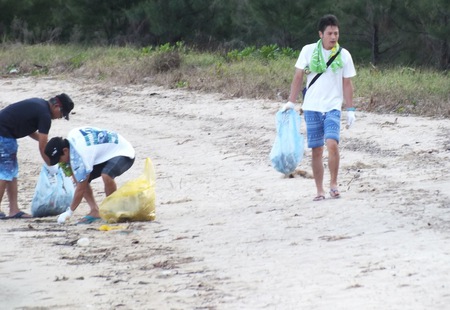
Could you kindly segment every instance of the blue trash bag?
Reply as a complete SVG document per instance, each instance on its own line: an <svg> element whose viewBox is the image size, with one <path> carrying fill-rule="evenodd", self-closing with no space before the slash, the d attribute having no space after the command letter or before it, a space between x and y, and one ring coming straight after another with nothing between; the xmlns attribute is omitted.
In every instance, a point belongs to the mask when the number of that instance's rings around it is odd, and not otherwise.
<svg viewBox="0 0 450 310"><path fill-rule="evenodd" d="M43 164L35 190L31 205L31 212L33 217L42 217L58 215L66 211L66 210L71 204L74 195L75 187L71 178L66 176L65 175L63 170L58 166L53 166L49 167Z"/></svg>
<svg viewBox="0 0 450 310"><path fill-rule="evenodd" d="M277 135L270 153L270 158L273 166L277 171L286 175L290 174L295 171L296 168L303 158L304 148L304 139L300 131L301 120L299 115L294 109L288 109L286 112L281 110L276 113Z"/></svg>

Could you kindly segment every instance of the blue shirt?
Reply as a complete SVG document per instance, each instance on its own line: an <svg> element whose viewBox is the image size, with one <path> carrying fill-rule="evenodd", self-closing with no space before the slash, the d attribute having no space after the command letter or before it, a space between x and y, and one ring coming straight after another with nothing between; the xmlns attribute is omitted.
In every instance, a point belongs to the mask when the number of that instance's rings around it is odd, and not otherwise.
<svg viewBox="0 0 450 310"><path fill-rule="evenodd" d="M37 131L43 134L48 134L51 126L52 115L49 104L46 100L38 98L31 98L9 105L0 111L0 136L4 137L17 139L20 138L25 137Z"/></svg>

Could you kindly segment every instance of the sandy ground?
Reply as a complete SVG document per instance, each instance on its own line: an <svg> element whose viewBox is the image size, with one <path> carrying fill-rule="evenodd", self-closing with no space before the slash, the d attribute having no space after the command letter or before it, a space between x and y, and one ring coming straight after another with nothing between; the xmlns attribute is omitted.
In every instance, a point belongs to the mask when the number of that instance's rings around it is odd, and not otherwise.
<svg viewBox="0 0 450 310"><path fill-rule="evenodd" d="M15 78L0 80L0 106L31 97L48 98L61 92L69 93L76 105L70 121L56 120L49 136L65 136L73 126L92 125L117 130L132 142L138 154L133 168L116 180L119 185L141 174L146 156L152 158L156 172L156 220L151 222L132 222L118 230L98 231L100 224L74 225L75 221L87 213L87 205L82 203L69 224L57 225L56 217L0 221L1 254L0 259L0 309L449 309L450 299L450 120L373 114L357 112L357 122L351 130L342 129L340 183L342 198L313 202L315 189L310 167L311 154L308 148L299 168L308 174L286 179L271 167L268 155L275 137L275 113L282 103L259 100L234 99L223 96L159 88L147 85L121 87L81 80ZM19 182L19 201L22 209L28 212L42 162L35 141L25 138L19 140L20 177ZM97 180L93 184L98 202L103 199L102 183ZM77 239L88 237L91 243L85 247L77 246ZM2 210L7 211L7 198L2 202Z"/></svg>

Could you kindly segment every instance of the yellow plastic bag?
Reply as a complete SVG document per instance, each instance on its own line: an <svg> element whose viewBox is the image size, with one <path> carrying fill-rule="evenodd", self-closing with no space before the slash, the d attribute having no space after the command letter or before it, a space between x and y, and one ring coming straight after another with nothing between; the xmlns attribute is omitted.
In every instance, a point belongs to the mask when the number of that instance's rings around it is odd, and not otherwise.
<svg viewBox="0 0 450 310"><path fill-rule="evenodd" d="M127 182L119 188L112 194L103 200L99 207L100 215L101 218L109 223L113 223L131 221L150 221L155 219L155 180L156 178L153 165L151 160L148 157L145 162L145 168L144 172L140 177Z"/></svg>

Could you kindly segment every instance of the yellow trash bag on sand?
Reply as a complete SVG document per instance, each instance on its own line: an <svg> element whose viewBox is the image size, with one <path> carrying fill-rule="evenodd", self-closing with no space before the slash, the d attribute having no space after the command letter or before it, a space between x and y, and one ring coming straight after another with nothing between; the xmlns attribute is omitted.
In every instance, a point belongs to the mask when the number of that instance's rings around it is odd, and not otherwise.
<svg viewBox="0 0 450 310"><path fill-rule="evenodd" d="M113 223L131 221L150 221L155 219L155 182L156 178L153 165L151 160L148 157L145 162L145 166L144 173L139 177L127 182L119 188L112 194L103 200L99 207L100 217L109 223Z"/></svg>

